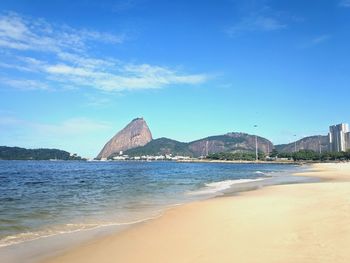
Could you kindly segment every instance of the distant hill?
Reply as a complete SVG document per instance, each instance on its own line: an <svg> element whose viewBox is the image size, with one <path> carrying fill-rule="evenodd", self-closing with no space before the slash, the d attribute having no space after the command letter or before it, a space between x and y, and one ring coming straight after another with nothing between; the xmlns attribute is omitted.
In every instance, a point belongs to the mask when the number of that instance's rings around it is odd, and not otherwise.
<svg viewBox="0 0 350 263"><path fill-rule="evenodd" d="M246 133L236 133L228 133L224 135L212 136L191 142L189 144L189 148L194 156L203 156L214 153L223 152L255 152L256 145L255 144L255 135L251 135ZM267 154L267 153L273 149L273 143L263 137L257 136L258 146L258 150Z"/></svg>
<svg viewBox="0 0 350 263"><path fill-rule="evenodd" d="M255 138L257 138L258 144L258 151L267 154L271 152L274 148L279 152L284 152L288 153L301 150L311 150L318 152L321 146L322 153L329 150L328 136L311 136L298 140L296 143L282 144L274 146L271 141L265 138L245 133L233 132L221 135L211 136L187 143L181 142L167 138L161 138L152 140L152 134L143 118L136 118L129 123L125 128L120 131L106 143L96 159L107 158L111 158L120 154L120 151L130 156L155 155L163 155L168 154L190 156L194 157L205 156L216 153L255 153Z"/></svg>
<svg viewBox="0 0 350 263"><path fill-rule="evenodd" d="M181 142L166 138L162 138L153 140L144 146L131 149L124 152L124 154L131 156L154 155L161 155L168 154L188 156L197 157L220 152L255 152L255 136L244 133L229 133L224 135L212 136L188 143ZM258 150L265 153L273 149L273 144L268 140L258 136Z"/></svg>
<svg viewBox="0 0 350 263"><path fill-rule="evenodd" d="M126 154L130 156L134 156L151 155L155 156L158 155L164 155L169 154L185 156L191 156L194 154L189 150L187 142L185 143L170 139L166 138L161 138L153 140L144 146L139 147L128 150L124 152Z"/></svg>
<svg viewBox="0 0 350 263"><path fill-rule="evenodd" d="M279 152L284 152L288 153L297 151L302 150L312 150L316 152L319 152L321 145L321 152L325 152L329 151L329 145L328 136L318 135L314 136L311 136L303 138L295 142L289 143L290 144L285 144L275 145L275 149Z"/></svg>
<svg viewBox="0 0 350 263"><path fill-rule="evenodd" d="M0 160L48 160L52 159L65 160L82 160L82 158L78 156L75 155L71 156L70 153L62 150L54 149L27 149L18 147L14 147L0 146Z"/></svg>

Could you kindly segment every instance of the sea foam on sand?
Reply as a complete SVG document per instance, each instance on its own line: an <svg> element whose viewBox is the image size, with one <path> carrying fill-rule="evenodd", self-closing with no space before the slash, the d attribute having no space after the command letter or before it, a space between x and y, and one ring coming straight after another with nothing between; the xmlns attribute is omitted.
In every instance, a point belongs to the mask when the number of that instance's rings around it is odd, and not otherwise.
<svg viewBox="0 0 350 263"><path fill-rule="evenodd" d="M231 188L233 185L238 184L242 184L260 181L267 179L265 178L257 178L255 179L243 179L231 180L227 180L216 182L209 183L205 184L205 187L195 191L189 192L188 195L203 195L220 194L224 191Z"/></svg>

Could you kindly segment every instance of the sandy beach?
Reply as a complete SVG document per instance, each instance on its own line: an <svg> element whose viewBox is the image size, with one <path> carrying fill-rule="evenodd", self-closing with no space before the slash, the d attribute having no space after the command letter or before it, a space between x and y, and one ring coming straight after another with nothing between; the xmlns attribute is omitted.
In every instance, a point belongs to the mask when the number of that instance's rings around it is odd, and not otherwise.
<svg viewBox="0 0 350 263"><path fill-rule="evenodd" d="M313 170L302 175L314 176L324 179L323 182L272 186L253 191L241 193L237 196L229 196L191 203L168 210L164 215L157 219L130 228L120 233L96 240L72 249L63 254L44 261L46 263L82 263L97 262L101 263L120 262L238 262L244 263L251 262L276 262L281 263L294 262L350 262L350 164L345 162L340 164L321 164L313 165Z"/></svg>

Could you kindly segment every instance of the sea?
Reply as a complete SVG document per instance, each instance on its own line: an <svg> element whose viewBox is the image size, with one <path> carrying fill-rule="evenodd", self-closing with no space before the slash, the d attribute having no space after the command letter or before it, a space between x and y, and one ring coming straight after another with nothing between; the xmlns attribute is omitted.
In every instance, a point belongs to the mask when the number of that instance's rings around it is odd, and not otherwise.
<svg viewBox="0 0 350 263"><path fill-rule="evenodd" d="M276 184L297 183L309 181L313 179L299 176L292 176L293 173L304 171L305 167L295 165L273 164L208 163L170 162L163 161L155 162L128 161L112 162L56 161L4 161L0 162L0 258L2 251L15 251L17 247L25 248L31 242L43 240L66 235L72 233L85 233L92 229L96 234L99 230L106 232L110 226L114 229L132 225L158 217L168 209L184 203L227 195L239 194L239 192Z"/></svg>

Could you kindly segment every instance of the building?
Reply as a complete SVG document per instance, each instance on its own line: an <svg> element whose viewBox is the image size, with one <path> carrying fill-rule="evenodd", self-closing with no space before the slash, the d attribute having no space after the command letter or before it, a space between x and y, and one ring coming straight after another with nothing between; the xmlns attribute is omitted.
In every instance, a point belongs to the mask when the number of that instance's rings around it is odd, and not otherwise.
<svg viewBox="0 0 350 263"><path fill-rule="evenodd" d="M337 125L333 125L329 127L330 132L329 133L329 139L330 151L333 152L340 152L345 151L350 148L350 135L349 126L350 125L343 123Z"/></svg>
<svg viewBox="0 0 350 263"><path fill-rule="evenodd" d="M350 149L350 132L349 132L345 134L346 148L346 150Z"/></svg>

